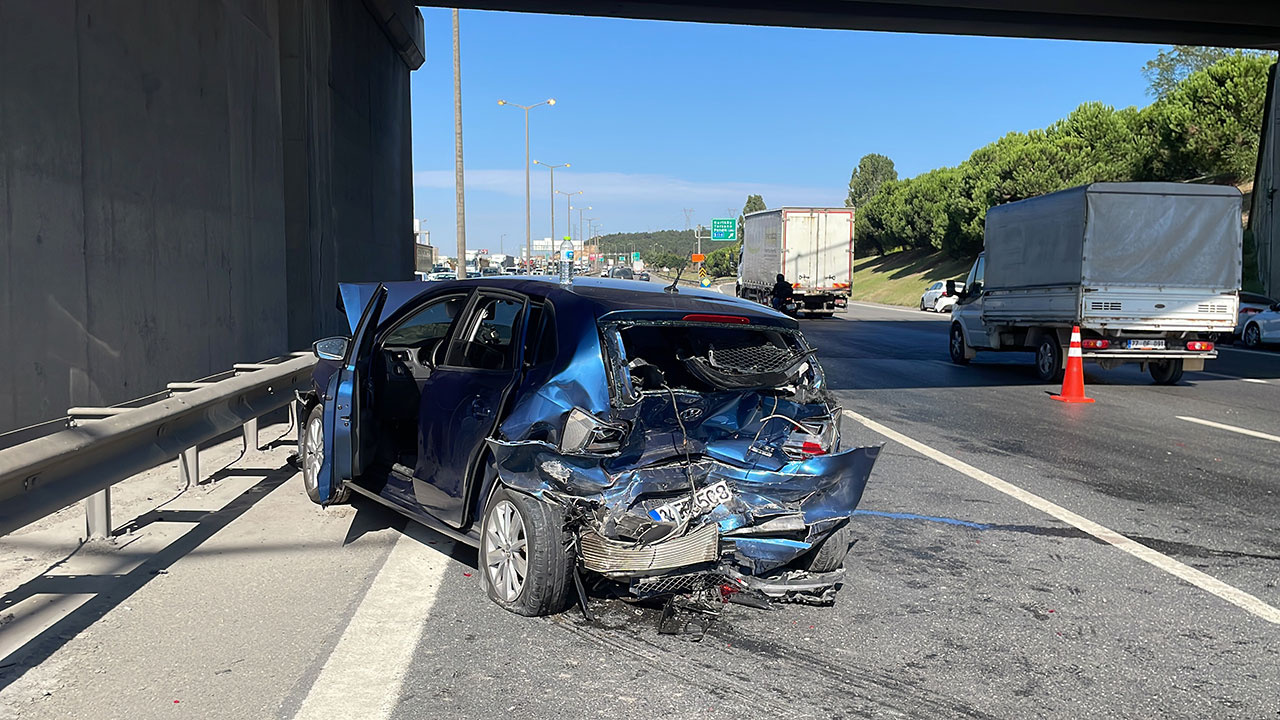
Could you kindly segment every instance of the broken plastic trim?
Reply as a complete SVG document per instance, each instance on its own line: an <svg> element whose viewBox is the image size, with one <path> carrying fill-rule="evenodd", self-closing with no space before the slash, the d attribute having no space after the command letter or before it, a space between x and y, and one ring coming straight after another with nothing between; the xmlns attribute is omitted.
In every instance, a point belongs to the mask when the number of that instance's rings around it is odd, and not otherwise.
<svg viewBox="0 0 1280 720"><path fill-rule="evenodd" d="M626 436L626 427L619 423L611 423L601 420L583 409L575 407L567 415L561 434L558 450L565 454L605 455L619 451Z"/></svg>

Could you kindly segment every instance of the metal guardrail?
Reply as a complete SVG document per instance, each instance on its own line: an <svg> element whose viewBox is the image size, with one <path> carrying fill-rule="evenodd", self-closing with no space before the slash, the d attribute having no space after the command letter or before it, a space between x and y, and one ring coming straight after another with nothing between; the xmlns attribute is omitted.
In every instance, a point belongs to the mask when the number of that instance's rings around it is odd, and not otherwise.
<svg viewBox="0 0 1280 720"><path fill-rule="evenodd" d="M68 412L71 427L0 450L0 537L88 497L88 537L105 537L111 533L109 488L131 476L178 457L185 480L195 485L198 481L198 446L239 427L244 429L246 446L257 447L257 418L291 403L295 390L304 389L316 360L309 352L262 363L238 364L233 371L192 383L171 383L166 392L147 397L155 401L130 408L136 401L109 408L71 408Z"/></svg>

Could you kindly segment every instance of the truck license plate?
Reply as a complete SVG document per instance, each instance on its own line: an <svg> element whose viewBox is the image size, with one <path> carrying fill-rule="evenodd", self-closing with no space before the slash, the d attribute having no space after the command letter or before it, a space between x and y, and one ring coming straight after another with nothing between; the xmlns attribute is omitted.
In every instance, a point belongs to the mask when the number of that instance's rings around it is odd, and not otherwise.
<svg viewBox="0 0 1280 720"><path fill-rule="evenodd" d="M1143 339L1141 340L1129 340L1127 344L1128 349L1147 350L1165 350L1165 340L1161 339Z"/></svg>
<svg viewBox="0 0 1280 720"><path fill-rule="evenodd" d="M697 490L691 495L661 506L649 511L649 516L656 520L674 523L680 523L683 518L696 516L708 512L716 506L729 501L733 499L733 494L725 481L721 481Z"/></svg>

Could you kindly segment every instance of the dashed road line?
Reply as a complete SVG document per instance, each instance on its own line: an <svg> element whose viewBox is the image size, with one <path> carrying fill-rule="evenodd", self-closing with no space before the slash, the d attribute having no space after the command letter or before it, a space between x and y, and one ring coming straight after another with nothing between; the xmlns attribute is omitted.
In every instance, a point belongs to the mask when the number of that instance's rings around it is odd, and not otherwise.
<svg viewBox="0 0 1280 720"><path fill-rule="evenodd" d="M1280 354L1273 352L1233 347L1219 346L1215 348L1220 352L1245 353L1259 355L1272 358L1273 359L1280 359Z"/></svg>
<svg viewBox="0 0 1280 720"><path fill-rule="evenodd" d="M1275 442L1280 442L1280 436L1207 420L1185 416L1175 416L1177 419L1244 435L1261 439L1269 440Z"/></svg>
<svg viewBox="0 0 1280 720"><path fill-rule="evenodd" d="M409 522L388 556L305 698L294 720L328 720L332 718L355 718L384 719L390 717L399 699L404 678L444 577L449 561L447 542L430 548L424 537L432 532L417 523Z"/></svg>
<svg viewBox="0 0 1280 720"><path fill-rule="evenodd" d="M1121 534L1023 489L850 410L844 410L846 416L875 432L1076 528L1184 581L1233 604L1271 623L1280 624L1280 610L1248 593L1137 542ZM1268 436L1279 442L1280 437Z"/></svg>

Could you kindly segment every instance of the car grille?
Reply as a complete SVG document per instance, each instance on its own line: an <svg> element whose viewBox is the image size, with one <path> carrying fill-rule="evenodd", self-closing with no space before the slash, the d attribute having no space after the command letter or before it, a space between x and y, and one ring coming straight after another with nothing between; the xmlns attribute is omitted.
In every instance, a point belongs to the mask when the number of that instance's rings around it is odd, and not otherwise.
<svg viewBox="0 0 1280 720"><path fill-rule="evenodd" d="M789 350L766 343L756 345L727 348L711 348L708 354L712 367L737 370L741 372L754 373L777 371L784 369L794 360L795 354Z"/></svg>
<svg viewBox="0 0 1280 720"><path fill-rule="evenodd" d="M679 538L638 546L633 543L612 540L592 531L584 532L579 539L584 569L611 576L629 576L667 570L716 561L719 554L719 534L717 526L712 522L698 528Z"/></svg>

